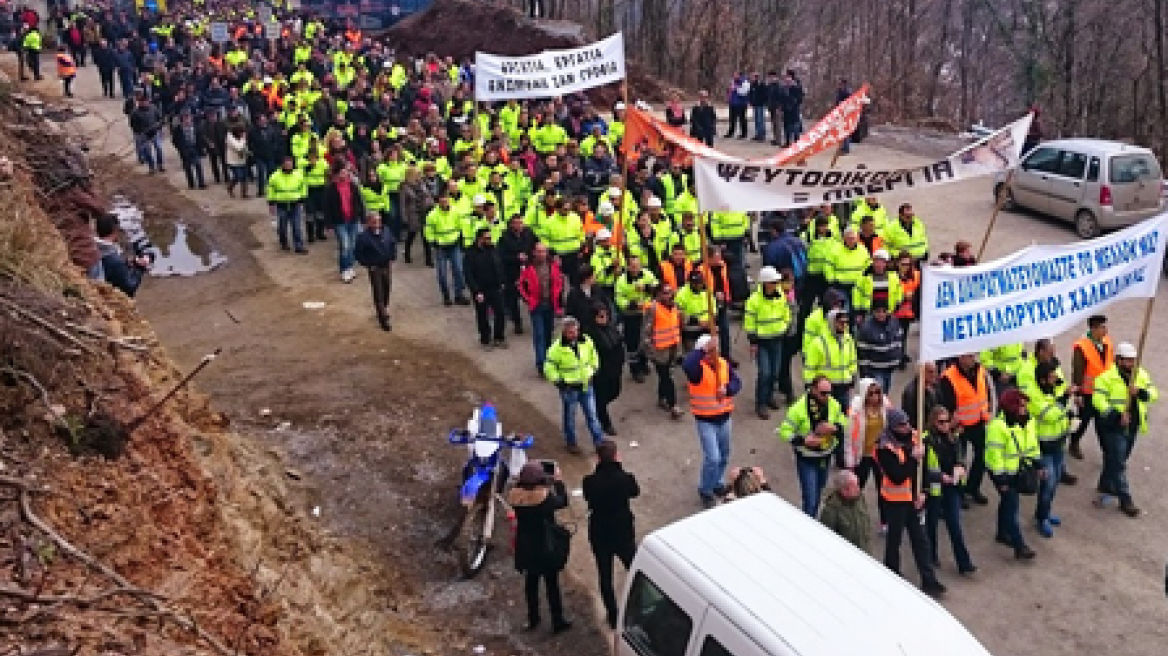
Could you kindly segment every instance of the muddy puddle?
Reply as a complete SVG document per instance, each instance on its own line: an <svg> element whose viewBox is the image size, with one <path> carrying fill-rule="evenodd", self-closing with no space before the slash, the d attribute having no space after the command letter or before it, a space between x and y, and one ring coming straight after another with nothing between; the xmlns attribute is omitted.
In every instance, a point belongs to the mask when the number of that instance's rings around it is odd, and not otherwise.
<svg viewBox="0 0 1168 656"><path fill-rule="evenodd" d="M189 224L179 219L172 221L147 222L141 209L124 196L113 196L111 212L118 217L122 229L131 244L155 255L155 262L150 275L158 277L189 276L210 272L227 263L227 258L203 235Z"/></svg>

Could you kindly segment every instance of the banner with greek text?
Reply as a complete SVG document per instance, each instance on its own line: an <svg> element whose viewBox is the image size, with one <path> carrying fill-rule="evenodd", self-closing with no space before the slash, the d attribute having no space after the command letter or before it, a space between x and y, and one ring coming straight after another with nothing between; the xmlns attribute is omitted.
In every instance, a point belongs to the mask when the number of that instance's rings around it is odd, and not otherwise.
<svg viewBox="0 0 1168 656"><path fill-rule="evenodd" d="M618 33L599 42L571 49L551 50L531 55L510 57L477 52L475 58L475 99L479 101L551 97L581 91L625 79L625 60L623 34Z"/></svg>
<svg viewBox="0 0 1168 656"><path fill-rule="evenodd" d="M735 162L735 157L714 148L638 108L631 107L626 110L625 132L622 148L626 157L635 160L645 151L660 155L665 155L682 166L690 166L695 157L706 157ZM769 166L782 166L790 162L796 162L836 147L855 130L864 106L868 101L868 85L864 84L862 88L834 108L793 144L773 155L749 162Z"/></svg>
<svg viewBox="0 0 1168 656"><path fill-rule="evenodd" d="M1168 227L1168 212L1118 232L1090 241L1061 246L1031 246L1005 258L969 267L925 266L922 281L921 360L926 361L981 351L987 348L1056 336L1078 325L1116 300L1153 297L1161 278Z"/></svg>
<svg viewBox="0 0 1168 656"><path fill-rule="evenodd" d="M768 211L820 205L911 189L925 188L1007 171L1017 165L1032 116L1028 114L984 139L941 160L912 168L892 170L860 169L813 169L799 166L773 167L742 160L727 161L708 157L698 157L693 161L699 206L702 211Z"/></svg>

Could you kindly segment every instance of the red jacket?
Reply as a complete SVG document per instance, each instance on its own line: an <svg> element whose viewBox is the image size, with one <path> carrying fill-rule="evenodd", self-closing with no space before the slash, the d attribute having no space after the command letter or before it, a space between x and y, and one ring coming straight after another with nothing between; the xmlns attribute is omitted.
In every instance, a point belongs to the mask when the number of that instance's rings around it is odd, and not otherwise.
<svg viewBox="0 0 1168 656"><path fill-rule="evenodd" d="M529 264L522 268L517 285L519 294L530 308L536 307L539 302L539 281L538 276L533 265ZM563 289L563 279L558 261L553 259L550 266L551 288L551 298L554 311L556 315L562 314L561 298Z"/></svg>

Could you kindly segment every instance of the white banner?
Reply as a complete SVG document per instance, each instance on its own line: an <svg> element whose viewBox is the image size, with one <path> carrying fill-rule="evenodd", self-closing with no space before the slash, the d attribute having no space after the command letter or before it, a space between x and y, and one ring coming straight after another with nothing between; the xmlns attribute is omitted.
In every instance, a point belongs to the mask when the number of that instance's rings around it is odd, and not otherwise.
<svg viewBox="0 0 1168 656"><path fill-rule="evenodd" d="M475 58L475 99L480 101L550 97L581 91L625 79L625 60L623 34L618 33L601 41L578 48L546 51L532 55L512 57L477 52Z"/></svg>
<svg viewBox="0 0 1168 656"><path fill-rule="evenodd" d="M1024 140L1033 116L1027 115L977 143L936 162L907 169L889 170L861 169L814 169L795 166L771 167L743 160L721 160L705 157L695 157L694 167L699 208L703 211L767 211L820 205L887 193L934 186L1005 171L1017 166Z"/></svg>
<svg viewBox="0 0 1168 656"><path fill-rule="evenodd" d="M970 267L930 266L924 267L921 303L921 361L935 360L1004 345L1052 337L1065 332L1116 300L1154 297L1163 267L1168 219L1167 212L1119 232L1097 239L1064 246L1031 246L1003 259Z"/></svg>

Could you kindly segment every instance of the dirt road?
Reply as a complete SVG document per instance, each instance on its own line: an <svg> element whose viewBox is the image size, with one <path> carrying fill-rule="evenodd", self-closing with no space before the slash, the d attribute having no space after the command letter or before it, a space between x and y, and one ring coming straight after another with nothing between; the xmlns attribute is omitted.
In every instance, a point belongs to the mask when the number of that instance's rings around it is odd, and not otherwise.
<svg viewBox="0 0 1168 656"><path fill-rule="evenodd" d="M175 154L168 149L169 188L160 176L143 185L126 178L127 189L139 203L173 206L191 214L172 217L196 226L230 259L224 267L196 278L150 280L140 295L140 306L181 362L190 364L213 346L225 346L226 356L199 382L234 419L271 429L278 420L292 422L285 430L254 431L281 451L313 484L322 522L349 536L374 543L422 545L440 529L433 518L450 512L456 458L440 436L444 428L462 423L476 398L496 399L509 426L536 432L542 454L563 461L570 488L577 488L589 462L564 455L556 425L560 408L555 389L535 376L530 341L512 337L509 351L480 352L469 309L442 307L432 270L419 265L397 265L393 297L394 333L377 331L364 275L348 286L337 280L335 242L313 246L308 257L279 253L263 202L228 199L222 188L187 193ZM1168 544L1168 504L1162 490L1168 463L1157 432L1142 441L1132 459L1131 481L1145 515L1137 520L1091 508L1090 497L1101 460L1090 439L1087 460L1070 462L1084 484L1061 488L1056 506L1065 523L1053 540L1043 540L1027 522L1023 530L1039 557L1031 564L1017 564L1006 548L993 544L994 505L966 514L967 539L980 570L975 581L957 578L947 546L942 545L942 579L951 589L944 603L994 653L1045 656L1092 652L1139 656L1161 652L1168 628L1163 621L1164 544ZM653 385L628 384L614 408L627 468L639 475L645 497L635 505L641 533L699 510L696 486L700 455L691 420L672 421L654 406ZM523 621L518 580L497 553L494 567L477 583L452 583L452 570L440 559L394 549L386 559L409 558L393 567L417 567L421 604L434 613L484 609L477 619L463 618L477 635L504 637ZM949 248L959 237L978 242L990 215L990 182L982 180L884 199L888 206L910 201L928 225L934 251ZM740 329L735 325L735 349L747 384L734 425L734 464L764 466L779 493L790 500L799 498L790 451L774 435L780 416L764 423L749 414L754 373ZM1064 243L1077 239L1069 227L1024 214L1004 213L986 255L999 256L1031 243ZM127 143L120 102L97 100L95 72L83 68L75 89L87 109L115 124L105 148ZM860 145L840 165L909 166L923 158L872 145ZM1168 352L1163 332L1168 309L1162 302L1156 310L1145 365L1162 379ZM1116 341L1135 340L1143 305L1125 302L1109 310ZM585 540L577 536L572 571L586 582L594 578ZM771 149L737 141L717 145L739 154L762 155ZM573 652L606 649L599 636L572 640ZM1068 333L1056 341L1065 362L1075 335ZM589 614L588 602L577 596L570 607L579 618ZM1167 415L1160 406L1153 411L1153 427ZM323 309L304 309L305 301L325 302ZM272 409L273 421L257 417L263 407ZM575 498L572 511L583 518L583 503ZM908 375L899 375L895 399ZM174 200L189 197L199 209ZM1033 511L1028 499L1022 516Z"/></svg>

